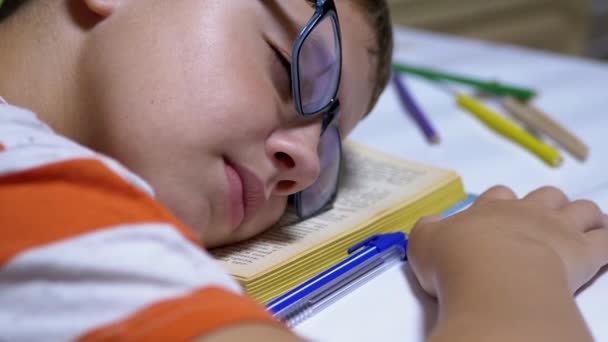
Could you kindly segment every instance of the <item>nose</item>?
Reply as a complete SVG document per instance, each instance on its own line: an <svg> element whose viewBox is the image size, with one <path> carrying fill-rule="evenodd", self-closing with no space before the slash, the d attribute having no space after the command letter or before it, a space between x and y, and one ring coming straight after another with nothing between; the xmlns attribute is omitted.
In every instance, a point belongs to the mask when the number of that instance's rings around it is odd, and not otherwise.
<svg viewBox="0 0 608 342"><path fill-rule="evenodd" d="M274 184L273 194L278 195L289 195L301 191L314 183L320 175L320 162L318 152L318 148L320 137L321 123L318 119L314 121L295 127L286 128L274 131L267 140L266 145L267 152L278 171Z"/></svg>

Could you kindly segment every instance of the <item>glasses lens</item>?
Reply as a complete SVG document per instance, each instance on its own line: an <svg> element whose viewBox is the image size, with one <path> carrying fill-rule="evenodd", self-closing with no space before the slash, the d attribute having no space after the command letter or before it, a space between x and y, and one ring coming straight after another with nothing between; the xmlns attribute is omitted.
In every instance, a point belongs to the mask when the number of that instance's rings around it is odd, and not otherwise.
<svg viewBox="0 0 608 342"><path fill-rule="evenodd" d="M339 83L340 71L340 51L339 42L337 38L337 28L331 15L326 15L315 27L306 38L303 43L300 51L298 64L300 95L304 114L308 114L317 113L325 108L336 94Z"/></svg>
<svg viewBox="0 0 608 342"><path fill-rule="evenodd" d="M338 187L341 155L341 145L340 136L338 128L334 126L329 126L321 137L319 147L320 166L321 166L319 178L309 187L300 192L300 216L304 217L308 217L315 214L329 204L332 200Z"/></svg>

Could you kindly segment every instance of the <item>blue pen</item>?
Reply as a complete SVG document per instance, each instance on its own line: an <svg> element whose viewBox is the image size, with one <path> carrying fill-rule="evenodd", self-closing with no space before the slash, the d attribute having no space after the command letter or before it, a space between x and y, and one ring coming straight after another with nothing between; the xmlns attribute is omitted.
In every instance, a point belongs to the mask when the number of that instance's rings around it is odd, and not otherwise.
<svg viewBox="0 0 608 342"><path fill-rule="evenodd" d="M294 326L319 311L382 270L406 258L407 240L406 235L401 232L375 235L359 243L348 249L349 257L341 262L300 285L283 295L268 303L267 308L275 317L283 321L290 326Z"/></svg>

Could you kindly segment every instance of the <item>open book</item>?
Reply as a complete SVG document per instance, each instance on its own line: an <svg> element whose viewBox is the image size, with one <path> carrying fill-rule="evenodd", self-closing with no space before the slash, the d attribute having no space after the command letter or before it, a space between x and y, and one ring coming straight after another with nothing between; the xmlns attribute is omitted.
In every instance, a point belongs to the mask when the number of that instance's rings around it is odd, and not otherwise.
<svg viewBox="0 0 608 342"><path fill-rule="evenodd" d="M248 241L210 251L231 275L240 282L247 294L262 303L268 302L347 257L347 249L358 242L374 234L399 231L408 232L421 216L438 214L451 207L466 197L461 180L454 172L402 160L349 140L344 146L344 172L336 201L332 209L313 218L299 222L294 212L288 210L278 223L267 231Z"/></svg>

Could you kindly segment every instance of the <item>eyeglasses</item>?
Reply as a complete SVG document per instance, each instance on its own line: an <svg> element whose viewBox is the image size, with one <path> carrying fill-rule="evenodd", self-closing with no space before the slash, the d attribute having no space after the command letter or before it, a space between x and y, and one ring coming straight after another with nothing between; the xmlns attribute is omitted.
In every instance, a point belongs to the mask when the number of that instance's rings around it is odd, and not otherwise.
<svg viewBox="0 0 608 342"><path fill-rule="evenodd" d="M292 56L291 79L293 96L297 112L308 118L323 114L323 122L318 150L320 163L320 174L317 180L309 187L293 195L292 199L298 215L302 219L308 218L329 209L336 198L340 174L342 154L341 137L337 123L340 111L340 106L337 96L340 82L342 58L340 28L335 5L333 0L318 0L314 1L306 0L314 3L314 14L301 31L294 45Z"/></svg>

